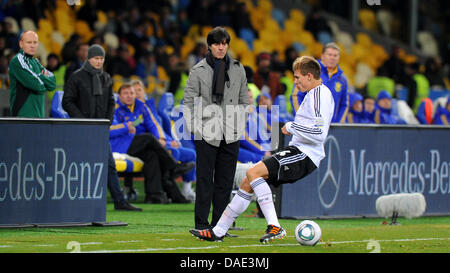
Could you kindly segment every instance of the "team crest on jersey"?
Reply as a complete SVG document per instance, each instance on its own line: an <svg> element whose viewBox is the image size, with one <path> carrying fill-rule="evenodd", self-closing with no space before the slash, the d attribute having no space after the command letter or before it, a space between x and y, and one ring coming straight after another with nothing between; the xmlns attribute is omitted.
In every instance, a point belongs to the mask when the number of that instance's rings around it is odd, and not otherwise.
<svg viewBox="0 0 450 273"><path fill-rule="evenodd" d="M342 89L342 84L338 82L336 82L335 87L336 92L340 92Z"/></svg>

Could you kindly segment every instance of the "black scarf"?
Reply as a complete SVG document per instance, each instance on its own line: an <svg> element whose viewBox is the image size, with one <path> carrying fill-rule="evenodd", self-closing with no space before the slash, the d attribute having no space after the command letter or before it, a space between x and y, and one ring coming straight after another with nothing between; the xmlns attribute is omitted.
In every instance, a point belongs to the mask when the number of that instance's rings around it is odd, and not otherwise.
<svg viewBox="0 0 450 273"><path fill-rule="evenodd" d="M225 86L225 82L229 82L228 70L230 65L230 59L227 54L223 59L215 59L211 52L209 51L206 55L206 62L212 67L214 72L213 76L212 91L212 99L214 103L222 103Z"/></svg>
<svg viewBox="0 0 450 273"><path fill-rule="evenodd" d="M102 94L102 86L100 78L100 74L101 75L103 71L102 67L101 69L96 69L90 65L91 64L87 61L86 60L82 67L82 69L86 71L90 76L91 74L92 79L93 95L97 96L101 96Z"/></svg>

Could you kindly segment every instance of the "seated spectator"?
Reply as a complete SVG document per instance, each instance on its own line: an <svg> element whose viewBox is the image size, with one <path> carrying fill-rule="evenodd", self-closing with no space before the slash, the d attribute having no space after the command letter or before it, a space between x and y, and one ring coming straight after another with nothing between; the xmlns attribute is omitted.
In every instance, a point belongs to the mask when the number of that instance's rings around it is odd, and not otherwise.
<svg viewBox="0 0 450 273"><path fill-rule="evenodd" d="M270 94L266 92L262 92L257 98L257 110L259 117L263 122L263 123L269 132L271 132L272 118L272 100Z"/></svg>
<svg viewBox="0 0 450 273"><path fill-rule="evenodd" d="M172 156L177 160L185 163L192 162L196 162L196 154L194 149L183 147L177 137L172 134L172 132L164 132L166 142L171 144L166 144L168 149L172 152ZM162 131L161 118L158 114L155 106L153 101L148 103L146 97L144 86L141 80L136 80L131 83L136 93L136 99L141 101L145 103L150 109L150 114L153 124L158 128L158 132ZM192 182L196 181L196 172L194 167L192 170L182 176L183 180L183 194L188 200L193 201L195 200L195 193L192 188Z"/></svg>
<svg viewBox="0 0 450 273"><path fill-rule="evenodd" d="M364 119L365 119L364 115L363 106L363 96L358 93L349 93L348 96L349 96L350 108L349 112L347 116L347 123L364 123Z"/></svg>
<svg viewBox="0 0 450 273"><path fill-rule="evenodd" d="M248 92L249 98L249 110L248 119L246 125L246 130L244 134L244 139L240 139L240 146L238 158L240 162L246 163L250 162L255 163L261 160L265 156L271 156L270 149L270 137L266 130L260 125L264 121L260 119L258 114L253 103L253 97L252 92L249 88Z"/></svg>
<svg viewBox="0 0 450 273"><path fill-rule="evenodd" d="M367 123L372 124L376 122L374 120L376 107L375 104L375 99L371 97L366 97L364 100L364 123Z"/></svg>
<svg viewBox="0 0 450 273"><path fill-rule="evenodd" d="M398 116L395 116L392 112L392 98L389 94L388 92L383 90L379 94L377 98L377 103L375 113L375 117L374 119L376 124L406 124L406 122Z"/></svg>
<svg viewBox="0 0 450 273"><path fill-rule="evenodd" d="M178 176L189 172L195 166L194 162L179 164L177 162L154 135L156 127L152 122L151 113L148 107L142 102L136 99L136 94L134 89L131 84L123 84L118 90L119 98L114 115L113 123L110 128L110 141L113 152L124 153L137 157L144 161L143 173L145 180L145 187L146 195L145 202L152 203L167 203L163 190L167 192L173 203L184 203L188 202L180 192L174 180Z"/></svg>
<svg viewBox="0 0 450 273"><path fill-rule="evenodd" d="M439 105L434 116L433 124L444 125L449 125L450 117L450 95L447 100L446 107L443 107Z"/></svg>

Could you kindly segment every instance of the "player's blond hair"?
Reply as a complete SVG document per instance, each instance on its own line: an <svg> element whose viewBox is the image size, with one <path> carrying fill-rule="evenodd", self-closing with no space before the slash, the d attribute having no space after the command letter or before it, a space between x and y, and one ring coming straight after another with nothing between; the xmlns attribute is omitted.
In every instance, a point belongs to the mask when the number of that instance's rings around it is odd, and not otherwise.
<svg viewBox="0 0 450 273"><path fill-rule="evenodd" d="M293 64L293 71L299 70L302 75L306 75L309 73L313 74L314 79L318 80L322 78L320 77L321 71L319 63L312 57L310 56L301 56L296 59Z"/></svg>

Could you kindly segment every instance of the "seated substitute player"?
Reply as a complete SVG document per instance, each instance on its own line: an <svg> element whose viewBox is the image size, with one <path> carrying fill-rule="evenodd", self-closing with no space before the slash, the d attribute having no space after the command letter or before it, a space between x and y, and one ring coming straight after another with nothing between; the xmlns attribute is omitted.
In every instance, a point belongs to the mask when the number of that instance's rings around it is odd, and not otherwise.
<svg viewBox="0 0 450 273"><path fill-rule="evenodd" d="M201 239L211 241L222 241L227 231L239 215L245 211L250 203L253 192L268 223L265 235L260 238L260 242L265 243L286 236L286 232L279 223L272 197L272 193L269 184L276 186L287 183L294 183L306 176L318 167L321 160L325 157L324 144L328 133L334 110L334 101L331 91L321 82L320 73L320 64L313 58L306 55L295 60L293 67L295 84L302 92L306 92L305 98L296 113L294 121L286 123L282 130L283 134L294 135L288 147L266 159L264 159L256 164L247 171L246 176L242 181L239 191L233 198L223 213L216 226L210 229L200 230L195 229L189 230L193 235Z"/></svg>

